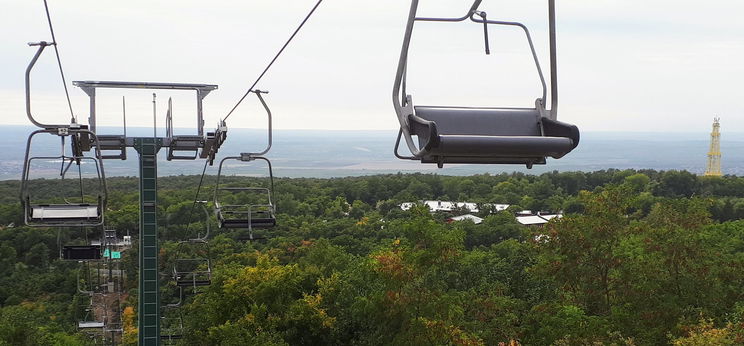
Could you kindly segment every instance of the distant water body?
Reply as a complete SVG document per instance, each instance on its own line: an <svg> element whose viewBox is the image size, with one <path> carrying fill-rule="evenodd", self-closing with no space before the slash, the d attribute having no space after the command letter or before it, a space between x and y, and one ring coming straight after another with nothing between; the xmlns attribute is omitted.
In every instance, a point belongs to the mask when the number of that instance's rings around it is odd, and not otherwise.
<svg viewBox="0 0 744 346"><path fill-rule="evenodd" d="M272 151L266 156L271 159L276 177L340 177L403 172L404 173L420 172L450 175L495 174L514 171L537 174L549 171L593 171L612 168L625 169L685 170L698 174L704 173L709 143L709 133L646 133L594 132L582 133L581 143L573 152L558 160L548 159L547 165L537 166L530 170L518 165L446 165L442 170L433 165L396 159L392 152L397 131L332 131L310 130L275 130ZM25 126L1 126L0 131L0 180L20 179L23 163L26 138L34 128ZM218 159L240 153L262 150L266 142L266 130L246 129L229 129L227 143L219 151ZM723 133L721 139L723 174L744 175L744 140L740 134ZM204 161L165 161L165 150L161 150L161 157L158 166L160 176L201 174ZM105 160L106 176L135 176L137 172L137 153L130 148L127 161ZM33 155L57 155L60 150L59 140L51 136L45 136L34 142ZM265 169L258 163L243 165L232 163L227 168L227 174L261 174ZM128 129L128 135L151 135L150 128ZM216 174L217 162L214 167L209 167L207 173Z"/></svg>

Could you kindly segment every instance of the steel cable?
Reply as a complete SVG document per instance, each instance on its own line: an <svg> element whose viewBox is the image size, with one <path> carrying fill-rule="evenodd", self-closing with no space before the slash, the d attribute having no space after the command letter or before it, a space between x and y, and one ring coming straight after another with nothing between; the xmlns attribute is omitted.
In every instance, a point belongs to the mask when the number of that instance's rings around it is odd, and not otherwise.
<svg viewBox="0 0 744 346"><path fill-rule="evenodd" d="M229 112L223 120L224 121L228 119L229 117L242 102L253 90L253 89L258 83L270 68L301 29L312 15L317 8L322 2L324 0L319 0L299 25L293 33L274 57L255 81L244 95L240 99L236 104Z"/></svg>
<svg viewBox="0 0 744 346"><path fill-rule="evenodd" d="M74 114L69 93L66 82L66 79L63 70L58 48L57 41L55 36L50 14L47 3L47 0L44 0L44 5L48 22L54 48L62 81L68 105L71 117L71 121L77 124L77 120Z"/></svg>

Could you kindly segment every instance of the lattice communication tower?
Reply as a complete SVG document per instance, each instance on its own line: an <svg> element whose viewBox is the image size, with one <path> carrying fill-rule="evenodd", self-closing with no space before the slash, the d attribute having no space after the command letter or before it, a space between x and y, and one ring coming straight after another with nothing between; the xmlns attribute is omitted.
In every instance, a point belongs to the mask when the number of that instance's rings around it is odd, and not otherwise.
<svg viewBox="0 0 744 346"><path fill-rule="evenodd" d="M705 176L722 176L721 167L720 135L720 124L719 122L720 118L716 117L714 120L711 135L710 148L708 154L707 166Z"/></svg>

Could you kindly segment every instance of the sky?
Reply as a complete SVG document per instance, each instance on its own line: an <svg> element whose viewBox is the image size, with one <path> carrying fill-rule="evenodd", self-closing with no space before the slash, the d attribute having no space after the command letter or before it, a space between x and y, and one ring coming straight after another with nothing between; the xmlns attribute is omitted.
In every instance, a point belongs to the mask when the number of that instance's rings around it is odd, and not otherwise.
<svg viewBox="0 0 744 346"><path fill-rule="evenodd" d="M737 0L570 0L557 2L559 120L578 125L582 131L709 132L714 115L720 117L723 133L744 131L744 112L740 103L744 73L744 2ZM220 86L204 100L206 129L213 128L245 92L309 10L316 0L175 1L48 0L75 113L82 119L88 118L87 96L70 82L74 80L108 80L207 83ZM397 122L390 98L409 4L406 0L326 0L257 87L271 92L265 97L274 114L275 129L396 130ZM511 28L489 28L492 56L484 55L482 25L469 23L417 24L412 41L408 88L415 104L438 105L531 107L542 91L522 32ZM0 124L29 124L24 109L24 71L35 50L25 43L50 39L42 0L0 0ZM32 74L33 111L42 122L67 122L69 115L52 48L47 49ZM493 19L522 21L530 28L547 78L548 68L546 0L484 0L481 8ZM126 96L128 126L152 126L151 92L114 90L99 92L97 113L99 125L121 125L121 96ZM157 125L163 127L167 98L173 98L175 127L189 128L195 126L195 97L190 93L157 91ZM267 120L255 97L250 96L228 120L228 127L262 128ZM471 4L466 0L420 0L420 16L461 16Z"/></svg>

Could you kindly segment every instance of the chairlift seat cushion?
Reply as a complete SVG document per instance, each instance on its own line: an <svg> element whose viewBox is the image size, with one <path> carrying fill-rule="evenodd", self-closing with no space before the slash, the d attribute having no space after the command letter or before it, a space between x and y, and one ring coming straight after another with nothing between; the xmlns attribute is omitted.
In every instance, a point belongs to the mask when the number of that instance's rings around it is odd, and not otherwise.
<svg viewBox="0 0 744 346"><path fill-rule="evenodd" d="M176 285L180 287L199 286L207 286L211 285L211 280L195 280L181 279L183 280L178 280L176 281Z"/></svg>
<svg viewBox="0 0 744 346"><path fill-rule="evenodd" d="M84 204L40 204L40 205L31 205L31 219L38 220L47 220L52 221L59 220L61 221L68 220L72 221L77 220L93 220L100 219L100 209L98 205Z"/></svg>
<svg viewBox="0 0 744 346"><path fill-rule="evenodd" d="M101 259L101 245L90 245L88 246L63 246L63 260L97 260Z"/></svg>
<svg viewBox="0 0 744 346"><path fill-rule="evenodd" d="M220 222L220 227L230 229L253 228L267 228L274 227L276 224L275 216L270 212L266 211L248 211L240 205L241 209L231 209L227 207L218 208L217 216Z"/></svg>
<svg viewBox="0 0 744 346"><path fill-rule="evenodd" d="M105 327L103 322L89 321L79 321L78 326L79 329L90 329L101 328Z"/></svg>
<svg viewBox="0 0 744 346"><path fill-rule="evenodd" d="M455 163L513 163L540 164L545 162L545 157L560 158L578 146L579 134L577 126L559 122L542 117L537 109L458 108L417 106L415 110L415 116L411 116L411 134L417 135L420 147L429 152L421 158L422 162Z"/></svg>
<svg viewBox="0 0 744 346"><path fill-rule="evenodd" d="M254 228L268 228L276 226L276 219L272 217L260 217L262 218L240 219L221 219L221 227L229 229Z"/></svg>

